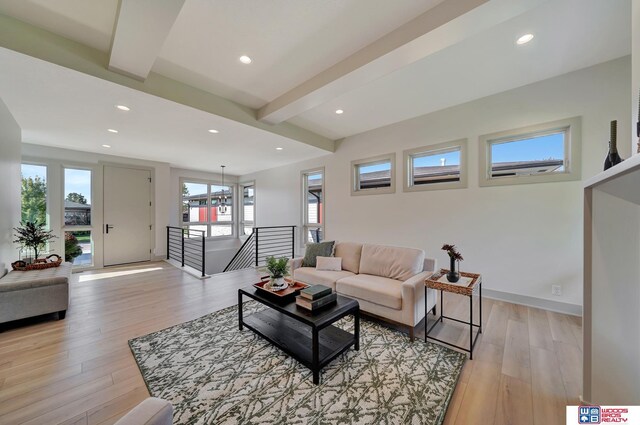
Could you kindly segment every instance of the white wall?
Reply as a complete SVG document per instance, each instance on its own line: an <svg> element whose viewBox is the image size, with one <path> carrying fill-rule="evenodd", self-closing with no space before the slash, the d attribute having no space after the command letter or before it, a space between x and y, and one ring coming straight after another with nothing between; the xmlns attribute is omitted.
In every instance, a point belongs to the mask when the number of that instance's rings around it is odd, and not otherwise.
<svg viewBox="0 0 640 425"><path fill-rule="evenodd" d="M620 140L629 140L631 126L629 113L631 68L630 57L625 57L589 68L350 137L340 143L335 154L309 161L243 176L243 180L256 179L257 202L257 220L260 226L297 224L301 222L301 170L322 166L326 167L326 233L328 239L351 240L422 248L446 266L446 254L439 249L444 242L457 244L465 258L461 269L483 273L484 287L496 291L493 295L514 299L510 294L517 294L516 300L577 312L582 302L582 185L580 181L479 188L478 183L478 137L482 135L582 115L582 158L583 180L601 171L607 150L609 121L618 118ZM452 140L469 139L469 187L465 189L402 193L402 150ZM350 161L385 153L396 152L397 160L396 193L391 195L350 196ZM562 284L563 296L551 296L551 285ZM629 144L620 145L621 155L626 158L630 153ZM397 206L395 215L389 213L389 204Z"/></svg>
<svg viewBox="0 0 640 425"><path fill-rule="evenodd" d="M47 206L51 228L58 237L56 241L54 250L58 253L64 252L61 227L63 222L63 200L64 196L63 179L63 166L72 166L88 167L93 170L92 199L92 214L94 253L94 263L96 267L102 266L103 255L102 244L103 215L102 194L102 165L107 164L132 165L151 169L154 182L153 186L154 190L153 201L155 205L154 214L154 224L155 228L153 254L161 258L166 256L166 227L169 223L169 202L170 169L169 164L114 156L110 155L92 153L28 144L23 144L22 157L23 161L47 165L48 201Z"/></svg>
<svg viewBox="0 0 640 425"><path fill-rule="evenodd" d="M21 153L21 129L4 103L0 100L0 277L4 275L10 264L18 258L18 252L12 242L14 233L13 228L19 225L20 217L20 209L21 173L20 169Z"/></svg>
<svg viewBox="0 0 640 425"><path fill-rule="evenodd" d="M632 21L632 75L632 132L632 153L636 154L640 140L636 134L636 124L640 119L638 112L640 85L640 0L633 0L631 17Z"/></svg>

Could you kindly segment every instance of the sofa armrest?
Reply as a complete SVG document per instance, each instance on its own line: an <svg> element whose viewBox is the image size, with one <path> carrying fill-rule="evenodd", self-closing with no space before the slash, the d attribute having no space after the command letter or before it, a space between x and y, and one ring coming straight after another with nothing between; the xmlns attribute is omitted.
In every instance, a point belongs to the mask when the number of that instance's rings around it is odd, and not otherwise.
<svg viewBox="0 0 640 425"><path fill-rule="evenodd" d="M295 269L302 267L303 257L296 257L298 258L294 258L289 261L290 272L289 272L292 277Z"/></svg>
<svg viewBox="0 0 640 425"><path fill-rule="evenodd" d="M425 279L431 275L433 271L424 271L410 278L402 283L402 307L403 323L413 326L417 325L424 316L425 314ZM429 305L428 309L432 307Z"/></svg>
<svg viewBox="0 0 640 425"><path fill-rule="evenodd" d="M149 397L139 404L116 423L116 425L171 425L173 422L172 418L173 414L173 406L167 401L159 398Z"/></svg>
<svg viewBox="0 0 640 425"><path fill-rule="evenodd" d="M436 259L428 258L425 257L424 261L423 270L423 271L427 271L434 272L437 270L437 261Z"/></svg>

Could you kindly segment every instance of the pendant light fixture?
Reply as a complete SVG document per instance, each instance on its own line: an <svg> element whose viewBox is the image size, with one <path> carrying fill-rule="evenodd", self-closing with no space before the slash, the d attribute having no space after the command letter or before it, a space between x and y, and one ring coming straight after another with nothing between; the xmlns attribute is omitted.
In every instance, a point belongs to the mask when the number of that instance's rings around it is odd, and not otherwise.
<svg viewBox="0 0 640 425"><path fill-rule="evenodd" d="M218 209L219 214L226 214L227 212L227 197L224 188L225 188L224 183L224 172L225 166L221 164L222 173L221 171L222 177L222 186L220 194L217 199Z"/></svg>

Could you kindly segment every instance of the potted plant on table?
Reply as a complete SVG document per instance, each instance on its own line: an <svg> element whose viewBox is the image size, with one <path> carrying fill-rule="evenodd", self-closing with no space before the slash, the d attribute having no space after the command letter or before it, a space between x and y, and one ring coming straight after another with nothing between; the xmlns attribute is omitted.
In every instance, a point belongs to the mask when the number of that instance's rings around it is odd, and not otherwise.
<svg viewBox="0 0 640 425"><path fill-rule="evenodd" d="M266 267L271 278L270 283L270 288L275 291L283 289L287 287L288 285L284 278L288 274L289 270L289 259L285 257L276 258L272 256L266 257Z"/></svg>
<svg viewBox="0 0 640 425"><path fill-rule="evenodd" d="M21 226L14 229L16 233L14 235L16 239L12 242L19 243L22 247L33 251L34 255L32 259L33 263L37 260L39 255L46 247L47 242L55 238L51 231L45 230L45 225L42 223L28 221L26 222L21 222Z"/></svg>

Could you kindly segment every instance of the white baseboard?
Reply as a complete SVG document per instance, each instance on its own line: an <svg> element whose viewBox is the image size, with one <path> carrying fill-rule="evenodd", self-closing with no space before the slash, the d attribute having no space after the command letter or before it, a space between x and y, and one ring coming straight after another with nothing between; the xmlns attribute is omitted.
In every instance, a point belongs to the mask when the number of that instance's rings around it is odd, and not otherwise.
<svg viewBox="0 0 640 425"><path fill-rule="evenodd" d="M582 316L582 306L580 305L556 301L523 295L516 294L483 288L482 292L483 297L504 301L527 306L577 316Z"/></svg>

